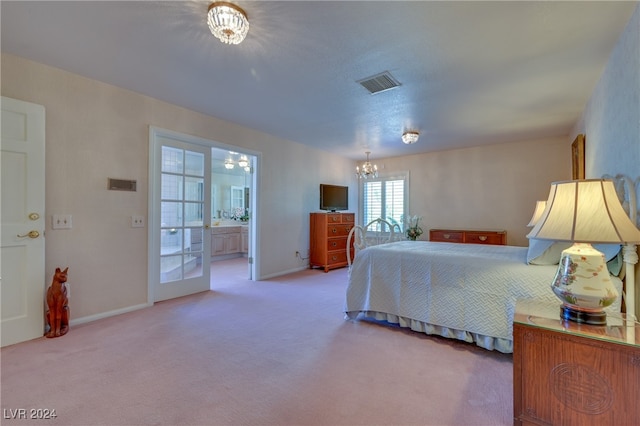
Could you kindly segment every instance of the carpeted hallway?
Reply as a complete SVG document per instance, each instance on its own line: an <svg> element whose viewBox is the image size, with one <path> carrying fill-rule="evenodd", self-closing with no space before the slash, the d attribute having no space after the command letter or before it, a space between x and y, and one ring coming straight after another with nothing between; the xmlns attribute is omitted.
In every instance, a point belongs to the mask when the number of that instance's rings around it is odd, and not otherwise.
<svg viewBox="0 0 640 426"><path fill-rule="evenodd" d="M215 290L157 304L150 308L74 327L63 338L35 340L1 349L2 424L119 425L512 425L512 356L486 350L467 344L362 321L345 321L342 311L347 278L346 268L325 273L319 270L308 270L266 281L252 282L245 279L227 280ZM55 410L57 417L52 420L8 419L18 409L44 409Z"/></svg>

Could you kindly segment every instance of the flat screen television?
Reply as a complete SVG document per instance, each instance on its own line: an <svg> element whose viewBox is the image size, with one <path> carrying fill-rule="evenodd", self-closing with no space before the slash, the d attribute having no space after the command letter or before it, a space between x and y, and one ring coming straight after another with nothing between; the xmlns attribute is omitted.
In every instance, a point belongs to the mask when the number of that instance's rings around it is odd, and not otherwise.
<svg viewBox="0 0 640 426"><path fill-rule="evenodd" d="M348 187L344 186L324 184L320 184L320 209L323 210L333 211L344 210L348 210Z"/></svg>

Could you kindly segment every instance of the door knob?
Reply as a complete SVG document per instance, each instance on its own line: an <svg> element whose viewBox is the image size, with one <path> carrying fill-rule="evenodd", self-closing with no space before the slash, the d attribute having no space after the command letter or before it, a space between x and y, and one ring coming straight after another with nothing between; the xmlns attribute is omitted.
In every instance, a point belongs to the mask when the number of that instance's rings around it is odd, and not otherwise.
<svg viewBox="0 0 640 426"><path fill-rule="evenodd" d="M39 233L37 230L33 230L23 235L17 235L18 238L21 238L28 237L33 239L38 238L40 234Z"/></svg>

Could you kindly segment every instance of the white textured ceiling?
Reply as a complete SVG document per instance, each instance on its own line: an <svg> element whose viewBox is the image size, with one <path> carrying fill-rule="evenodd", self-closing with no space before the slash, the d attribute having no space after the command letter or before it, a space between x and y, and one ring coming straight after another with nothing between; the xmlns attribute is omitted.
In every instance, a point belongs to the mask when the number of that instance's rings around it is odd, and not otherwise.
<svg viewBox="0 0 640 426"><path fill-rule="evenodd" d="M474 1L470 2L322 1L237 1L248 13L251 29L245 42L235 46L222 44L209 33L205 17L209 2L174 1L0 2L2 51L83 75L264 132L361 160L368 149L375 158L568 134L580 116L616 42L638 2ZM371 96L357 81L387 70L401 83L401 87ZM422 134L418 143L407 147L399 139L404 129L417 129Z"/></svg>

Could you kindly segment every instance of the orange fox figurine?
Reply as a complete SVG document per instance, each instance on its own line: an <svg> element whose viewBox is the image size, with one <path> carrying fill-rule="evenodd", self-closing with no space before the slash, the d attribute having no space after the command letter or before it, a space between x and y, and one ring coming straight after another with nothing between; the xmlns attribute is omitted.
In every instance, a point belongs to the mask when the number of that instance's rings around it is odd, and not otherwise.
<svg viewBox="0 0 640 426"><path fill-rule="evenodd" d="M45 335L48 338L58 337L67 333L69 329L69 311L67 291L66 286L68 267L63 270L56 268L51 286L48 289L46 298L48 309L46 313L46 320L49 328Z"/></svg>

